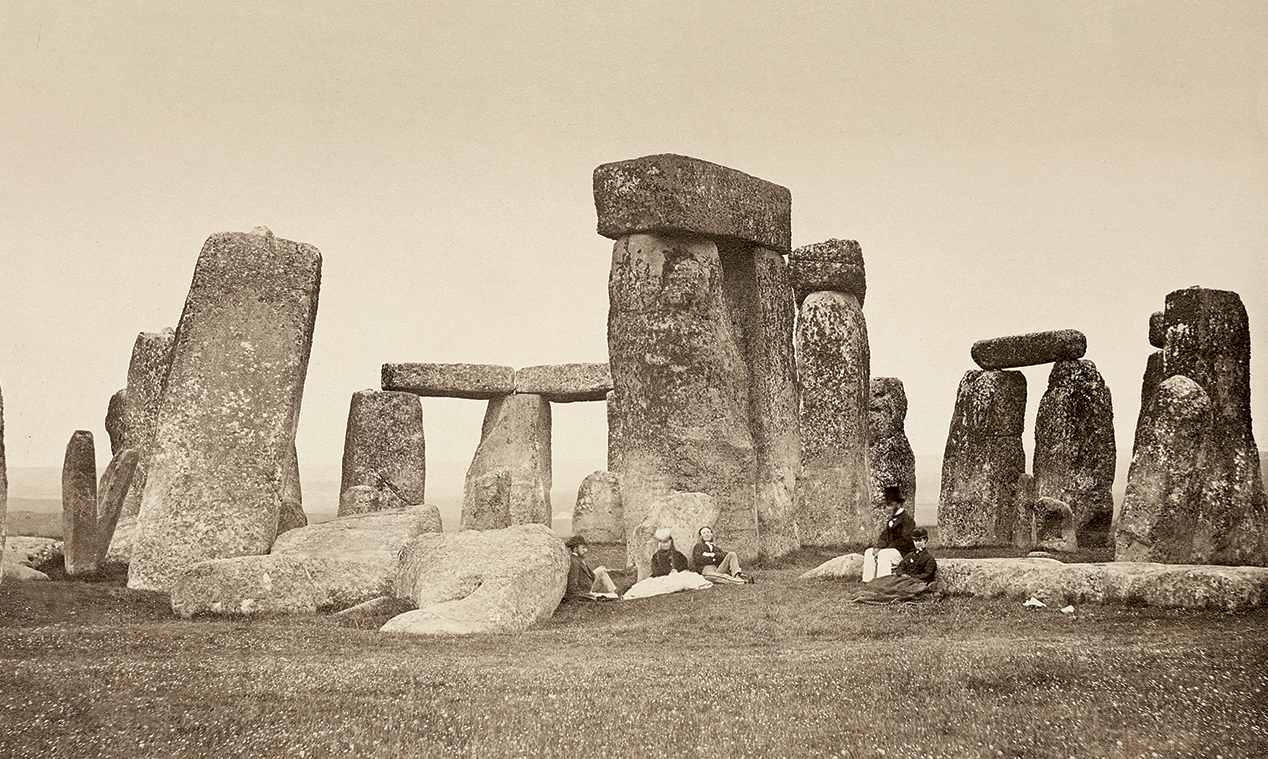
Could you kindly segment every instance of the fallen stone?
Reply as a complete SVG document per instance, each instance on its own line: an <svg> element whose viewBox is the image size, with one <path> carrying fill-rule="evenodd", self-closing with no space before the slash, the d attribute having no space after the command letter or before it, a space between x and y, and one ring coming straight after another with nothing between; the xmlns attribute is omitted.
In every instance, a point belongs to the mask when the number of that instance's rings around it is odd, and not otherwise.
<svg viewBox="0 0 1268 759"><path fill-rule="evenodd" d="M612 389L612 379L609 363L574 363L570 364L535 366L522 368L514 371L513 382L516 393L539 395L553 403L562 403L584 401L602 401Z"/></svg>
<svg viewBox="0 0 1268 759"><path fill-rule="evenodd" d="M27 565L6 561L0 564L0 577L3 581L16 582L49 581L49 576Z"/></svg>
<svg viewBox="0 0 1268 759"><path fill-rule="evenodd" d="M585 478L579 488L572 518L571 529L573 535L582 535L589 543L625 543L625 535L619 478L616 474L606 471L596 471Z"/></svg>
<svg viewBox="0 0 1268 759"><path fill-rule="evenodd" d="M863 567L863 556L858 553L849 553L829 560L797 577L800 580L816 579L821 580L861 580Z"/></svg>
<svg viewBox="0 0 1268 759"><path fill-rule="evenodd" d="M482 427L481 439L467 472L462 515L462 529L500 529L513 525L534 523L549 525L553 518L550 499L552 481L551 460L551 408L549 402L537 395L515 394L489 400ZM491 480L497 484L492 490L485 485Z"/></svg>
<svg viewBox="0 0 1268 759"><path fill-rule="evenodd" d="M866 291L865 266L861 248L855 240L834 239L797 248L789 255L789 266L796 303L800 306L808 294L817 291L837 291L855 296L861 309L864 303Z"/></svg>
<svg viewBox="0 0 1268 759"><path fill-rule="evenodd" d="M63 538L65 549L65 568L68 575L75 576L96 573L98 552L97 513L98 502L94 438L90 431L79 430L74 432L66 448L62 476Z"/></svg>
<svg viewBox="0 0 1268 759"><path fill-rule="evenodd" d="M171 607L177 615L187 618L200 614L225 615L256 615L311 614L331 604L331 599L315 579L317 575L334 573L325 561L303 556L252 555L203 561L181 567L170 580ZM356 565L350 563L338 568L346 571L356 571Z"/></svg>
<svg viewBox="0 0 1268 759"><path fill-rule="evenodd" d="M339 516L377 509L419 505L425 502L425 445L422 404L418 395L402 392L365 390L354 393L351 400L343 452ZM375 491L375 498L365 498L363 494L344 498L350 489L364 486Z"/></svg>
<svg viewBox="0 0 1268 759"><path fill-rule="evenodd" d="M335 613L336 617L361 619L387 616L393 617L416 608L411 601L390 596L380 596Z"/></svg>
<svg viewBox="0 0 1268 759"><path fill-rule="evenodd" d="M410 600L419 608L388 620L381 631L418 635L465 635L479 633L518 633L551 616L564 595L570 559L561 539L542 524L512 526L504 530L476 531L419 536L403 549L401 568L394 595Z"/></svg>
<svg viewBox="0 0 1268 759"><path fill-rule="evenodd" d="M403 363L398 364L384 363L381 372L381 386L383 390L408 392L427 397L449 397L482 400L490 400L515 392L514 369L508 366L469 364Z"/></svg>
<svg viewBox="0 0 1268 759"><path fill-rule="evenodd" d="M62 541L50 538L9 535L5 544L3 557L6 562L23 565L37 569L44 565L64 560L64 550Z"/></svg>
<svg viewBox="0 0 1268 759"><path fill-rule="evenodd" d="M598 234L614 240L633 234L687 234L734 240L784 253L789 252L791 245L791 193L785 188L726 167L689 157L671 154L660 154L600 165L593 173L593 193L598 219Z"/></svg>
<svg viewBox="0 0 1268 759"><path fill-rule="evenodd" d="M200 253L176 337L172 361L160 403L154 446L138 520L138 531L129 569L128 588L168 591L170 581L182 567L208 559L266 553L275 540L283 513L299 496L294 446L318 303L321 257L315 247L278 238L265 230L252 233L224 233L211 236Z"/></svg>
<svg viewBox="0 0 1268 759"><path fill-rule="evenodd" d="M1086 336L1078 330L1068 329L996 338L975 342L971 350L972 359L982 368L988 370L1007 369L1082 358L1086 352Z"/></svg>

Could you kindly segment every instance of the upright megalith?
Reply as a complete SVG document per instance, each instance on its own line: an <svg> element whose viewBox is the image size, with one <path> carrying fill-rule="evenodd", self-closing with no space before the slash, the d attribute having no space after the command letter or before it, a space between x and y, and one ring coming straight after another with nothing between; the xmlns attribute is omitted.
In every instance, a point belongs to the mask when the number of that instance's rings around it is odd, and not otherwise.
<svg viewBox="0 0 1268 759"><path fill-rule="evenodd" d="M66 446L62 475L63 534L65 569L69 575L93 574L97 569L97 485L94 437L90 431L76 430Z"/></svg>
<svg viewBox="0 0 1268 759"><path fill-rule="evenodd" d="M1268 504L1251 425L1249 368L1250 338L1247 312L1236 292L1193 287L1169 293L1161 318L1150 316L1150 343L1162 343L1161 361L1150 360L1141 394L1148 394L1155 379L1158 383L1150 403L1142 406L1128 487L1134 519L1144 524L1156 520L1184 532L1180 546L1163 539L1170 548L1152 549L1157 561L1234 564L1268 564ZM1187 378L1203 391L1210 408L1210 437L1204 446L1198 446L1183 435L1176 436L1176 452L1164 453L1170 433L1167 419L1153 417L1154 413L1177 414L1174 408L1194 397L1170 384L1177 377ZM1125 521L1117 538L1119 553L1138 556L1140 545L1158 544ZM1182 513L1166 520L1161 516L1175 511L1167 496L1179 479L1195 490L1186 496L1193 500ZM1203 450L1193 472L1180 477L1171 466L1197 447Z"/></svg>
<svg viewBox="0 0 1268 759"><path fill-rule="evenodd" d="M1086 337L1082 332L1072 329L1066 329L995 338L976 342L971 349L971 357L983 369L990 370L1016 368L1060 361L1070 361L1082 358L1086 352Z"/></svg>
<svg viewBox="0 0 1268 759"><path fill-rule="evenodd" d="M489 400L483 422L480 442L466 477L461 523L461 529L491 530L524 524L539 524L550 526L552 518L550 499L551 477L551 404L541 396L532 394L512 394Z"/></svg>
<svg viewBox="0 0 1268 759"><path fill-rule="evenodd" d="M939 543L948 547L963 547L1007 545L1013 541L1017 517L1017 490L1020 477L1026 471L1022 437L1025 425L1026 379L1021 372L994 370L969 370L960 382L944 455L938 516Z"/></svg>
<svg viewBox="0 0 1268 759"><path fill-rule="evenodd" d="M138 534L129 571L129 588L166 590L174 574L188 564L209 559L267 553L277 534L285 502L297 496L294 443L318 303L321 257L316 247L275 237L265 228L248 233L223 233L209 237L198 258L190 291L176 332L172 361L159 406L154 442L138 520Z"/></svg>
<svg viewBox="0 0 1268 759"><path fill-rule="evenodd" d="M571 530L572 534L584 536L589 543L623 543L625 539L624 520L619 479L614 473L607 471L596 471L586 477L579 488L573 512Z"/></svg>
<svg viewBox="0 0 1268 759"><path fill-rule="evenodd" d="M116 444L115 433L111 433L112 453L116 455L125 448L137 451L138 459L122 504L108 554L110 561L128 562L130 556L150 460L153 455L159 403L172 360L175 332L169 327L156 332L140 332L134 342L128 368L126 388L120 394L118 434L120 438ZM107 420L107 430L112 427Z"/></svg>
<svg viewBox="0 0 1268 759"><path fill-rule="evenodd" d="M627 544L637 539L632 529L657 513L673 494L708 494L719 512L716 527L742 559L779 555L798 545L791 506L796 470L795 366L791 352L792 294L782 254L789 251L791 195L783 188L728 168L682 156L657 155L600 166L594 171L594 193L599 233L615 240L609 286L608 342L613 388L609 406L610 465L620 477Z"/></svg>
<svg viewBox="0 0 1268 759"><path fill-rule="evenodd" d="M95 563L99 568L106 563L109 551L126 496L131 487L139 460L139 453L134 449L126 448L117 452L112 458L102 475L97 488Z"/></svg>
<svg viewBox="0 0 1268 759"><path fill-rule="evenodd" d="M344 444L338 516L419 505L425 502L425 446L422 404L420 398L413 393L367 389L352 394ZM370 493L352 489L360 487L369 488Z"/></svg>
<svg viewBox="0 0 1268 759"><path fill-rule="evenodd" d="M1040 402L1035 423L1035 445L1032 468L1037 499L1049 498L1064 503L1070 511L1078 545L1085 547L1106 547L1112 544L1113 497L1111 490L1116 470L1116 450L1111 393L1092 361L1083 359L1056 361L1050 373L1048 387Z"/></svg>
<svg viewBox="0 0 1268 759"><path fill-rule="evenodd" d="M870 465L870 349L862 303L865 286L862 253L856 241L835 239L796 249L789 259L799 303L795 335L797 370L801 389L799 413L801 444L801 471L797 486L797 507L799 531L803 545L827 547L861 543L872 539L885 515L873 505Z"/></svg>
<svg viewBox="0 0 1268 759"><path fill-rule="evenodd" d="M870 381L871 401L869 418L870 432L869 462L871 467L872 501L873 509L882 514L885 507L884 491L889 487L897 487L907 504L916 504L916 479L914 451L905 433L905 422L908 406L904 385L900 379L891 377L876 377Z"/></svg>

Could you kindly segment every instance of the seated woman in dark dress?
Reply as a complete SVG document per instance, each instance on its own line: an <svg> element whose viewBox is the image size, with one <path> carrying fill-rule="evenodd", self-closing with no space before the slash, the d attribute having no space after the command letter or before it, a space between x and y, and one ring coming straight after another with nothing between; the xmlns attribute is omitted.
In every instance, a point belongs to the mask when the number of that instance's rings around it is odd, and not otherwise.
<svg viewBox="0 0 1268 759"><path fill-rule="evenodd" d="M851 601L860 603L883 604L913 600L930 590L936 581L937 565L936 561L927 549L928 533L925 528L916 528L911 534L915 550L904 556L891 575L879 577L867 583L867 587Z"/></svg>

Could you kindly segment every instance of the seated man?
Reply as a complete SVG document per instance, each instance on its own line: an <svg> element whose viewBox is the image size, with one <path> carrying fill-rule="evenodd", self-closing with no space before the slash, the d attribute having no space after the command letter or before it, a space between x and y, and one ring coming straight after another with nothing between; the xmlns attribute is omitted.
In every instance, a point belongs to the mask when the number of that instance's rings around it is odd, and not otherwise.
<svg viewBox="0 0 1268 759"><path fill-rule="evenodd" d="M588 548L585 538L579 535L573 535L564 542L570 553L570 566L563 602L608 599L617 599L616 588L605 567L601 566L591 570L584 558Z"/></svg>
<svg viewBox="0 0 1268 759"><path fill-rule="evenodd" d="M753 583L754 579L742 572L736 554L717 547L713 542L714 534L710 526L704 526L699 529L700 540L693 549L692 564L703 577L716 584L740 584Z"/></svg>
<svg viewBox="0 0 1268 759"><path fill-rule="evenodd" d="M903 557L893 574L874 579L851 601L862 603L883 604L914 600L928 591L938 591L936 584L937 563L927 549L928 533L925 528L916 528L912 533L915 550Z"/></svg>
<svg viewBox="0 0 1268 759"><path fill-rule="evenodd" d="M667 528L662 528L654 534L659 548L651 555L651 568L650 575L654 577L665 576L675 572L688 570L688 563L685 555L678 551L675 546L671 531Z"/></svg>
<svg viewBox="0 0 1268 759"><path fill-rule="evenodd" d="M655 536L658 548L651 556L650 576L638 581L625 592L624 599L629 600L689 590L712 588L712 584L697 573L689 571L686 557L675 548L671 530L667 528L662 528L656 531Z"/></svg>
<svg viewBox="0 0 1268 759"><path fill-rule="evenodd" d="M878 577L889 576L904 556L915 550L911 536L915 525L913 516L905 510L904 498L899 488L895 486L885 487L884 495L891 513L877 540L875 547L866 549L864 555L862 580L868 582Z"/></svg>

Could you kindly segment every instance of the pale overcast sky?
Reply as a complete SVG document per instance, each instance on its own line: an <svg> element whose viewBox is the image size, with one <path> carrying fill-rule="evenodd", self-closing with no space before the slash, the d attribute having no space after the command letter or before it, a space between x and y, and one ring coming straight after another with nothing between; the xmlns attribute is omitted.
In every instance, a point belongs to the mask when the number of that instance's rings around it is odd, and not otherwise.
<svg viewBox="0 0 1268 759"><path fill-rule="evenodd" d="M213 233L269 226L277 236L313 244L324 254L323 283L298 439L303 474L338 471L350 394L377 385L383 362L495 363L516 366L605 360L609 242L596 234L590 172L602 163L669 151L720 163L790 188L795 246L837 237L859 240L866 258L872 375L901 377L911 402L906 431L922 462L940 463L956 389L977 339L1052 329L1078 328L1113 393L1119 451L1129 449L1149 345L1148 320L1170 291L1197 284L1241 293L1260 357L1268 334L1268 9L1264 2L604 3L359 2L78 3L6 1L0 9L0 375L9 466L58 465L74 429L93 430L102 467L109 456L103 420L110 395L123 386L136 333L176 326L201 244ZM429 458L469 462L478 439L483 402L424 399ZM606 439L603 404L555 405L556 459L582 459L578 473L604 467ZM1262 356L1251 367L1257 443L1268 444L1268 387ZM1025 441L1032 452L1034 409L1046 386L1047 367L1027 369L1031 407ZM448 480L429 478L428 492L461 490L461 466ZM558 465L556 487L575 487L581 476Z"/></svg>

